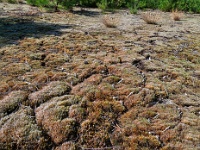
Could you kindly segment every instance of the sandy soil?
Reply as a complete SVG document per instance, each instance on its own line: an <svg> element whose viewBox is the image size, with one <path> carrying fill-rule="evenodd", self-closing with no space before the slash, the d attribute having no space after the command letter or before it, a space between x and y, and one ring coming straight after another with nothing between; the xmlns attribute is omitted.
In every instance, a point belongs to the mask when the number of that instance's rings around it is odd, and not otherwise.
<svg viewBox="0 0 200 150"><path fill-rule="evenodd" d="M152 11L159 15L158 25L147 24L142 18L142 10L136 15L129 14L128 10L119 10L114 13L106 13L107 16L117 21L117 28L108 28L101 22L104 16L99 9L74 8L74 12L67 12L47 13L40 9L23 4L12 4L0 3L0 149L34 149L45 150L54 149L59 150L68 149L72 150L79 149L87 150L91 149L138 150L142 149L183 150L200 150L200 42L200 14L187 14L179 21L173 21L169 12Z"/></svg>

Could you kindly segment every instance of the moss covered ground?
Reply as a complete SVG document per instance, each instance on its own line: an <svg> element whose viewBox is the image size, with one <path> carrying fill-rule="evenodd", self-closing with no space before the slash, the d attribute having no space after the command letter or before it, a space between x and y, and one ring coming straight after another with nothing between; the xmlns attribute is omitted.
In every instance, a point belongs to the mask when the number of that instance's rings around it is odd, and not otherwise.
<svg viewBox="0 0 200 150"><path fill-rule="evenodd" d="M200 14L187 14L178 22L170 18L170 13L158 12L159 18L157 25L146 23L140 16L144 13L139 11L138 15L129 14L128 10L120 10L114 13L110 13L106 15L117 20L115 28L108 28L104 25L102 20L105 16L97 9L75 8L73 12L63 12L49 13L24 4L12 4L0 3L0 150L16 149L31 150L29 149L47 150L51 149L62 150L90 149L139 150L200 150L200 42Z"/></svg>

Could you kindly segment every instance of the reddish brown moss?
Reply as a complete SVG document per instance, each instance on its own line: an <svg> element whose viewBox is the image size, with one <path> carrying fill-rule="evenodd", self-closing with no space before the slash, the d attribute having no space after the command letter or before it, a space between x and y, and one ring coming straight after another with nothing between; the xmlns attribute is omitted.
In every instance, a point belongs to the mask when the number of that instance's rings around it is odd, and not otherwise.
<svg viewBox="0 0 200 150"><path fill-rule="evenodd" d="M34 118L34 114L33 110L29 107L19 107L21 108L17 111L1 119L0 124L0 143L1 149L12 149L16 146L20 149L44 149L48 148L47 142L44 137L42 133L42 131L37 125Z"/></svg>
<svg viewBox="0 0 200 150"><path fill-rule="evenodd" d="M35 106L37 106L42 103L44 103L44 102L49 100L51 98L55 96L59 96L70 92L71 88L69 85L63 82L57 81L53 81L55 82L52 82L46 86L42 88L42 90L32 93L29 96L29 102L31 106L37 105Z"/></svg>

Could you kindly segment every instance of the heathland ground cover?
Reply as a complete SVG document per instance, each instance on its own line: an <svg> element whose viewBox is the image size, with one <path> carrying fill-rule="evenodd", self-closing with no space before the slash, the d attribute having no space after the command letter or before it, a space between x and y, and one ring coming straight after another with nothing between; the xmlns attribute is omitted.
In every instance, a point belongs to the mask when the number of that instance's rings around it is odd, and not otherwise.
<svg viewBox="0 0 200 150"><path fill-rule="evenodd" d="M97 149L132 150L198 150L200 146L200 45L200 14L177 12L163 12L156 10L140 10L135 14L131 14L127 9L119 10L113 13L107 12L102 13L101 9L93 8L74 7L72 12L62 10L58 12L49 12L43 9L23 4L16 4L0 3L0 149L4 150L28 150L32 149L45 150L53 149L60 150L74 150L78 149L93 150ZM175 19L178 15L179 21Z"/></svg>

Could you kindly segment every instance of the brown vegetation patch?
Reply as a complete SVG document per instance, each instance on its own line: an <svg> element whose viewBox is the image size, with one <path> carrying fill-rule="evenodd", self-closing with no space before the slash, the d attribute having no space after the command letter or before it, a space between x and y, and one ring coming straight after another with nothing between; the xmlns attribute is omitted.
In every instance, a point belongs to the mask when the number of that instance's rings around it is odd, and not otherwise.
<svg viewBox="0 0 200 150"><path fill-rule="evenodd" d="M1 119L0 124L0 148L3 149L11 149L15 148L24 149L45 149L48 147L47 142L44 137L42 133L42 131L37 125L34 118L34 114L33 110L29 107L22 106L18 111L7 116Z"/></svg>
<svg viewBox="0 0 200 150"><path fill-rule="evenodd" d="M60 97L55 97L49 101L41 105L35 110L37 123L45 130L55 144L59 144L67 140L72 140L76 138L77 127L77 123L82 121L84 119L85 115L85 110L81 105L81 99L80 97L76 97L72 95L68 95Z"/></svg>
<svg viewBox="0 0 200 150"><path fill-rule="evenodd" d="M76 12L44 13L40 16L30 16L28 21L11 15L16 6L3 3L0 7L1 21L6 31L2 30L0 41L0 103L0 113L1 117L0 124L0 149L36 149L40 150L57 149L131 149L195 149L199 147L199 120L200 66L199 35L200 31L199 24L200 16L196 14L187 14L184 23L169 21L170 12L158 12L152 10L145 14L151 23L161 25L150 25L141 19L141 15L131 15L125 10L121 10L109 15L111 21L120 18L116 25L117 29L106 28L99 20L99 16L93 15L100 10L85 8L89 15L83 15ZM26 4L17 11L27 8ZM37 28L39 32L35 32L32 28ZM9 23L14 25L8 28ZM55 26L56 30L52 30Z"/></svg>
<svg viewBox="0 0 200 150"><path fill-rule="evenodd" d="M58 96L66 94L70 92L71 88L69 85L63 82L57 81L55 81L48 84L48 85L42 88L42 90L38 91L35 92L30 94L29 97L29 101L28 103L32 106L37 106L55 96Z"/></svg>
<svg viewBox="0 0 200 150"><path fill-rule="evenodd" d="M112 146L111 141L109 134L113 132L112 131L114 124L118 115L120 115L125 109L120 102L112 101L108 101L104 100L106 101L97 101L90 104L88 104L92 106L90 108L89 106L88 113L89 115L86 120L81 123L81 127L80 131L81 135L81 142L85 148L90 147L97 147L99 148L108 147Z"/></svg>
<svg viewBox="0 0 200 150"><path fill-rule="evenodd" d="M30 66L28 64L22 63L11 63L13 64L9 64L2 69L6 74L11 75L17 76L19 74L24 74L26 72L31 70Z"/></svg>
<svg viewBox="0 0 200 150"><path fill-rule="evenodd" d="M26 92L22 91L11 91L13 92L9 93L10 94L4 97L4 98L0 100L1 105L0 106L0 118L1 118L9 114L19 107L20 107L21 103L22 105L26 99L27 99L28 95Z"/></svg>

